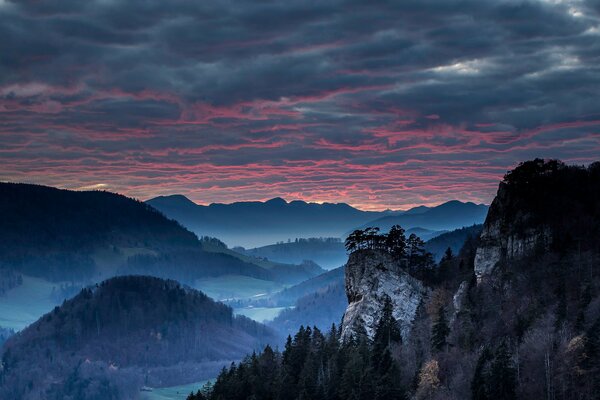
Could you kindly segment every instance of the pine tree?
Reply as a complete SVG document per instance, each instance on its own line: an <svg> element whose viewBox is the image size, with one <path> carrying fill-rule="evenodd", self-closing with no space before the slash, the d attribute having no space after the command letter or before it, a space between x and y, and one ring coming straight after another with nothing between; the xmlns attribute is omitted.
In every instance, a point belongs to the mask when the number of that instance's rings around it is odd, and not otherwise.
<svg viewBox="0 0 600 400"><path fill-rule="evenodd" d="M396 320L393 316L393 305L391 299L388 295L384 295L382 313L381 317L376 327L373 340L374 352L374 356L379 357L385 349L389 348L394 343L401 343L402 338L401 333Z"/></svg>
<svg viewBox="0 0 600 400"><path fill-rule="evenodd" d="M488 349L484 349L480 355L476 364L473 379L471 383L472 400L488 400L487 391L487 365L491 357L491 355Z"/></svg>
<svg viewBox="0 0 600 400"><path fill-rule="evenodd" d="M376 379L375 384L375 394L374 398L377 400L382 399L380 400L388 399L392 400L396 399L400 400L405 398L405 394L400 384L400 371L396 362L392 357L389 349L385 349L379 360L377 360L376 364L373 368Z"/></svg>
<svg viewBox="0 0 600 400"><path fill-rule="evenodd" d="M584 329L585 325L585 312L586 308L592 300L591 288L588 283L583 290L578 306L578 313L575 325L576 330L580 332Z"/></svg>
<svg viewBox="0 0 600 400"><path fill-rule="evenodd" d="M494 359L492 363L488 383L488 400L511 400L516 399L516 372L511 359L511 355L506 341L503 341L496 351Z"/></svg>
<svg viewBox="0 0 600 400"><path fill-rule="evenodd" d="M386 237L385 243L386 247L391 254L395 257L399 259L406 257L406 243L405 230L399 225L393 225L390 230Z"/></svg>
<svg viewBox="0 0 600 400"><path fill-rule="evenodd" d="M442 256L442 261L448 261L452 260L454 256L451 248L449 247L448 247L445 252L443 258Z"/></svg>
<svg viewBox="0 0 600 400"><path fill-rule="evenodd" d="M447 320L446 319L444 306L440 306L438 312L437 319L432 328L431 343L432 349L437 351L441 351L446 348L447 342L447 337L450 332Z"/></svg>

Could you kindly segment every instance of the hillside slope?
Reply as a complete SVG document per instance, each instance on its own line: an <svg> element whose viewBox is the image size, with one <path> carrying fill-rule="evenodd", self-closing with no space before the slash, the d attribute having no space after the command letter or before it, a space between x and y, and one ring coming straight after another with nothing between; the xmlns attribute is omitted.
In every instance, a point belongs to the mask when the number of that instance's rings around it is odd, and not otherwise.
<svg viewBox="0 0 600 400"><path fill-rule="evenodd" d="M213 301L202 293L182 286L174 281L142 276L125 276L111 279L86 289L7 341L3 349L3 369L0 373L0 398L76 398L81 400L90 398L125 398L135 395L141 385L156 386L169 386L209 378L221 367L272 340L273 336L266 327L242 317L234 317L229 307Z"/></svg>
<svg viewBox="0 0 600 400"><path fill-rule="evenodd" d="M427 251L431 252L435 259L435 260L439 262L448 248L450 248L454 254L457 254L464 244L466 240L478 238L484 225L478 224L471 226L460 228L453 231L447 232L426 241L425 247Z"/></svg>
<svg viewBox="0 0 600 400"><path fill-rule="evenodd" d="M241 275L259 279L293 284L321 273L321 269L313 264L292 265L261 262L234 252L206 250L196 235L147 204L124 196L108 192L79 192L26 184L0 183L0 238L0 267L16 271L26 275L43 278L54 282L67 281L91 282L119 274L144 274L179 280L191 284L197 279L227 275Z"/></svg>
<svg viewBox="0 0 600 400"><path fill-rule="evenodd" d="M134 273L151 274L190 282L200 277L228 274L241 274L269 280L272 274L259 267L226 254L215 254L204 252L196 236L176 222L167 218L147 204L111 192L79 192L26 184L0 183L0 261L0 265L28 275L55 281L88 281L111 276L117 273Z"/></svg>

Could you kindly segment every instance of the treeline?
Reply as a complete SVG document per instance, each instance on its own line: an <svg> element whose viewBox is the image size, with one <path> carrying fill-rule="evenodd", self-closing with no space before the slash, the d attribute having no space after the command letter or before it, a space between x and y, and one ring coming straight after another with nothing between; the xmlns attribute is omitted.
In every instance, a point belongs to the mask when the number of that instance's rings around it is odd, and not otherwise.
<svg viewBox="0 0 600 400"><path fill-rule="evenodd" d="M425 249L425 242L414 233L406 238L404 229L398 225L393 225L388 233L380 233L379 227L368 227L363 230L358 229L352 232L346 239L344 244L348 253L364 250L379 250L387 252L393 256L410 274L426 283L434 283L436 274L435 270L436 264L432 254Z"/></svg>
<svg viewBox="0 0 600 400"><path fill-rule="evenodd" d="M306 244L331 243L341 243L341 239L336 237L320 237L316 238L315 237L311 238L295 238L294 240L288 239L287 242L283 241L279 241L275 244L297 243Z"/></svg>
<svg viewBox="0 0 600 400"><path fill-rule="evenodd" d="M513 224L513 233L525 236L527 230L543 227L551 229L552 237L551 251L564 252L575 247L582 251L600 251L600 244L597 239L600 235L600 162L591 163L588 167L565 164L558 160L537 159L521 163L518 167L506 174L498 192L498 198L502 197L502 208L492 202L488 218L500 217L506 221L513 221L523 215L528 215L529 219L526 224Z"/></svg>
<svg viewBox="0 0 600 400"><path fill-rule="evenodd" d="M391 300L387 297L384 312L377 326L376 332L373 340L368 340L365 335L352 340L340 343L340 331L334 324L328 333L324 334L317 328L301 327L294 337L288 337L284 350L280 353L267 346L262 353L252 355L222 371L212 387L206 387L201 391L189 395L187 400L196 400L295 399L334 400L349 399L406 399L407 388L402 385L400 377L400 366L393 355L401 345L401 337L397 322L392 315Z"/></svg>

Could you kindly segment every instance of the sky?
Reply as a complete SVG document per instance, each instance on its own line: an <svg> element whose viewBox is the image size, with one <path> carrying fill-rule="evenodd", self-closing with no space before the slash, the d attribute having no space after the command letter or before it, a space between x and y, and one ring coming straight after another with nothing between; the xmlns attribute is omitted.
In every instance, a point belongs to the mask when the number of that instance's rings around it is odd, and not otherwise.
<svg viewBox="0 0 600 400"><path fill-rule="evenodd" d="M264 200L274 197L320 202L345 202L363 209L403 209L420 204L431 205L452 199L490 203L505 172L522 161L540 156L583 165L600 158L600 1L488 1L484 0L322 1L210 1L102 0L0 1L0 181L38 183L72 189L98 189L114 191L142 199L179 192L200 203Z"/></svg>

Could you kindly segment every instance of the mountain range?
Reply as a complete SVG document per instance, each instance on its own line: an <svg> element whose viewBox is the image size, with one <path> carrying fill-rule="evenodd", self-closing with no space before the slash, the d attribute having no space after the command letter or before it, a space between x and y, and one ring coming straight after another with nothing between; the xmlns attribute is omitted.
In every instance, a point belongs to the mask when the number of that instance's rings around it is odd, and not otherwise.
<svg viewBox="0 0 600 400"><path fill-rule="evenodd" d="M365 224L359 228L370 226L378 227L383 231L387 231L394 225L399 225L406 229L418 227L424 229L436 231L449 231L464 227L482 223L485 219L488 210L488 206L481 204L477 204L470 202L462 202L453 200L432 208L422 209L418 212L409 212L397 215L386 215Z"/></svg>
<svg viewBox="0 0 600 400"><path fill-rule="evenodd" d="M483 222L488 206L452 201L433 207L419 206L406 211L363 211L344 203L309 203L297 200L288 202L280 198L276 198L263 202L240 202L228 204L215 203L208 205L198 205L182 195L154 197L146 202L200 236L208 236L217 237L231 247L240 246L248 248L265 246L290 239L301 238L328 237L345 239L348 233L357 228L367 226L377 226L386 231L394 224L401 224L405 229L418 228L434 231L442 231L451 230Z"/></svg>

